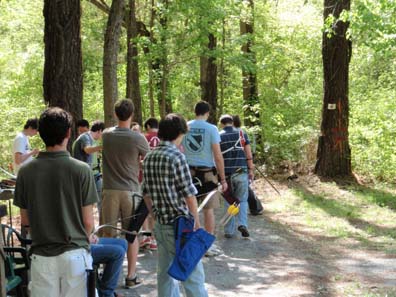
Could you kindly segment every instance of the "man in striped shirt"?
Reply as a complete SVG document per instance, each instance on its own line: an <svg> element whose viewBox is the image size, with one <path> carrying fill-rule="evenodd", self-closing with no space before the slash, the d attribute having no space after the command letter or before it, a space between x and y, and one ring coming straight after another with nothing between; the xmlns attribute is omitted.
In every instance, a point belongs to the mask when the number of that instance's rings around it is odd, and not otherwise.
<svg viewBox="0 0 396 297"><path fill-rule="evenodd" d="M255 178L253 174L254 170L250 144L247 134L241 130L233 127L233 119L231 115L224 115L220 117L220 122L223 129L220 133L221 142L220 145L224 160L225 173L232 195L240 200L240 208L239 213L228 222L224 228L225 237L230 238L234 236L236 227L236 219L238 220L238 230L244 238L249 238L247 213L248 207L248 192L249 180ZM226 203L225 207L230 206Z"/></svg>
<svg viewBox="0 0 396 297"><path fill-rule="evenodd" d="M173 296L175 297L180 295L178 282L170 276L167 272L172 263L175 253L175 238L174 223L177 217L190 214L194 217L195 223L194 229L200 228L200 223L197 208L197 201L195 196L197 191L193 184L188 165L184 154L180 152L178 148L182 140L184 135L188 130L186 121L180 115L174 114L170 114L160 121L158 135L161 141L155 150L148 153L144 161L143 168L144 177L142 187L142 191L144 195L144 199L149 210L155 217L156 221L154 229L154 233L158 244L158 258L157 279L158 297L164 297ZM187 296L205 297L208 296L204 285L205 277L202 262L200 261L187 280L182 283L186 292Z"/></svg>

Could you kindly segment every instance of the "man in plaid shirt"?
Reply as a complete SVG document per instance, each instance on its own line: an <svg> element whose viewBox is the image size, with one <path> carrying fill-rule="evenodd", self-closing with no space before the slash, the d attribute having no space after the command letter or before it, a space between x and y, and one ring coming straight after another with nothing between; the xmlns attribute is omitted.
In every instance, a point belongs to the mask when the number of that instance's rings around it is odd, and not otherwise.
<svg viewBox="0 0 396 297"><path fill-rule="evenodd" d="M157 279L158 297L180 296L178 281L169 276L167 272L172 263L175 253L175 240L174 221L178 216L191 214L195 220L195 229L199 228L200 224L197 209L197 201L195 196L197 191L192 182L189 168L184 155L177 147L181 142L184 135L188 130L186 122L183 117L177 114L170 114L160 121L158 135L161 141L157 148L149 153L145 158L143 166L144 177L142 187L142 191L144 195L144 199L149 210L156 218L154 232L158 245L158 258ZM207 297L208 295L204 285L205 278L203 266L201 260L188 279L182 283L186 292L187 296Z"/></svg>

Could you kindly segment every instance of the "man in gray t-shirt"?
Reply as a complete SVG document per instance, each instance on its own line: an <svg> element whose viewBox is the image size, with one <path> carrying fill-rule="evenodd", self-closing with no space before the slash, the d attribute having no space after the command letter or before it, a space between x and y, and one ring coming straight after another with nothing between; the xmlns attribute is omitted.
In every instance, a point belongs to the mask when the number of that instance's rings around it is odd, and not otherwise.
<svg viewBox="0 0 396 297"><path fill-rule="evenodd" d="M133 115L134 107L131 99L124 99L116 102L114 108L118 122L117 126L104 130L102 137L103 141L103 189L102 212L102 223L115 225L120 215L123 228L128 230L130 218L133 213L134 205L133 194L140 191L138 179L140 159L146 155L149 150L149 146L144 136L137 132L130 130L130 125ZM135 287L140 284L136 275L136 264L139 246L136 238L133 243L128 243L127 257L128 261L128 273L125 282L126 287ZM108 228L103 230L102 235L107 237L114 236L114 230Z"/></svg>

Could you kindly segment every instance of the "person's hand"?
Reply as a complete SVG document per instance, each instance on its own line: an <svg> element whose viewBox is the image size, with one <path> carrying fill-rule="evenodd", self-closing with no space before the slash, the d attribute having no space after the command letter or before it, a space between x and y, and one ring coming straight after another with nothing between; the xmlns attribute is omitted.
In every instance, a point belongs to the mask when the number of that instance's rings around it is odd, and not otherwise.
<svg viewBox="0 0 396 297"><path fill-rule="evenodd" d="M200 224L199 219L198 219L194 221L194 231L195 231L200 228Z"/></svg>
<svg viewBox="0 0 396 297"><path fill-rule="evenodd" d="M89 240L90 244L97 244L99 242L99 238L94 234L92 234L89 236Z"/></svg>
<svg viewBox="0 0 396 297"><path fill-rule="evenodd" d="M248 178L250 182L251 180L251 183L254 179L254 171L251 169L249 169L248 174Z"/></svg>
<svg viewBox="0 0 396 297"><path fill-rule="evenodd" d="M223 193L227 191L228 187L228 185L226 181L225 180L221 181L222 193L223 191Z"/></svg>
<svg viewBox="0 0 396 297"><path fill-rule="evenodd" d="M39 149L33 149L31 153L33 155L31 156L35 156L38 155L39 151Z"/></svg>

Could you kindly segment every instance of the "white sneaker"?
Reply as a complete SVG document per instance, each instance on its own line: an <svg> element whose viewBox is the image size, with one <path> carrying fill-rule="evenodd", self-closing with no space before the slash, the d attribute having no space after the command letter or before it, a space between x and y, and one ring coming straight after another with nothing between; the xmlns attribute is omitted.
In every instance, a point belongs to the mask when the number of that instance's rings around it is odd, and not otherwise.
<svg viewBox="0 0 396 297"><path fill-rule="evenodd" d="M206 257L214 257L219 255L223 253L222 252L220 248L219 248L214 244L212 244L212 245L205 254Z"/></svg>

